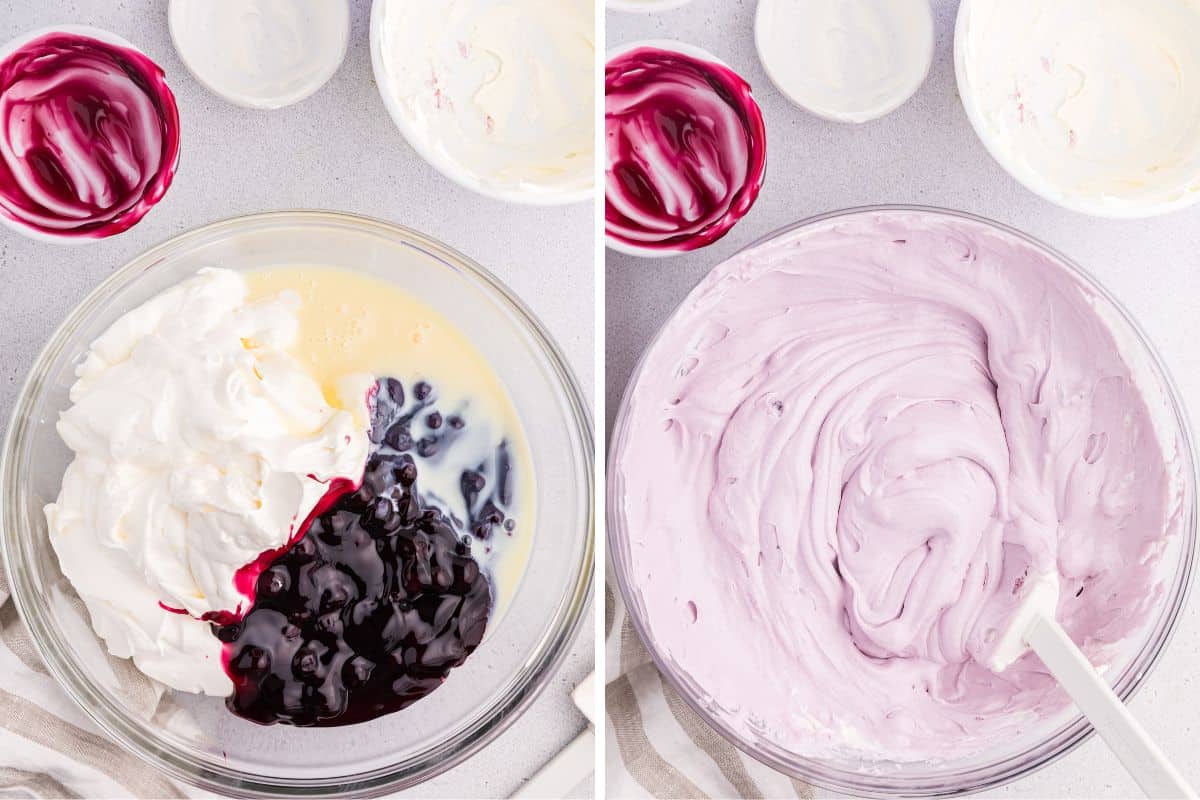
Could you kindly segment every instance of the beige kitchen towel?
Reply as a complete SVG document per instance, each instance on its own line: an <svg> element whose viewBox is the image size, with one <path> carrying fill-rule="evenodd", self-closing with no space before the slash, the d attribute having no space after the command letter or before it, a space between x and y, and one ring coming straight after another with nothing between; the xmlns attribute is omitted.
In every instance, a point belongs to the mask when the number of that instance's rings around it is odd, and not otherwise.
<svg viewBox="0 0 1200 800"><path fill-rule="evenodd" d="M627 615L620 594L612 586L606 586L605 599L606 649L606 733L607 737L606 796L612 800L631 800L635 798L746 798L815 798L814 789L777 772L747 756L710 728L660 675Z"/></svg>
<svg viewBox="0 0 1200 800"><path fill-rule="evenodd" d="M2 569L0 569L0 797L67 798L170 798L208 796L176 784L111 741L61 689L38 656L12 602ZM156 704L160 693L126 661L113 659L115 669L127 669L129 674L120 673L133 703Z"/></svg>

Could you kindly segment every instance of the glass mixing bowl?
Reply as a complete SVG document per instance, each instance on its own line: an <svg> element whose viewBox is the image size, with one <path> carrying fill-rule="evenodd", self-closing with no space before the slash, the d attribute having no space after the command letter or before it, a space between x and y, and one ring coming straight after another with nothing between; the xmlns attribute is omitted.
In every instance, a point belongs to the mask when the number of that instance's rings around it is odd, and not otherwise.
<svg viewBox="0 0 1200 800"><path fill-rule="evenodd" d="M631 582L633 574L627 524L623 506L624 488L615 476L614 461L629 423L630 396L638 384L646 358L643 354L625 391L611 438L607 508L609 552L616 579L633 624L663 676L710 726L746 753L773 768L814 785L859 797L940 796L985 790L1021 778L1065 755L1093 734L1092 726L1071 706L1013 741L1001 752L985 752L973 757L936 764L904 762L812 759L787 750L762 735L746 736L731 714L715 702L655 642L638 586ZM1114 663L1107 673L1120 698L1127 701L1143 682L1169 640L1187 596L1197 550L1196 488L1197 476L1192 439L1180 396L1159 356L1129 314L1095 279L1059 252L1014 229L970 214L928 207L891 205L844 210L817 216L777 230L748 246L747 251L785 234L853 215L899 211L950 216L983 225L1017 238L1042 251L1095 290L1101 302L1107 301L1113 313L1105 317L1113 326L1126 326L1133 340L1140 342L1150 375L1159 380L1172 409L1178 437L1184 482L1182 535L1176 537L1164 555L1164 593L1158 615L1135 638L1125 663ZM646 349L647 354L656 347L661 331Z"/></svg>
<svg viewBox="0 0 1200 800"><path fill-rule="evenodd" d="M15 407L0 468L3 556L16 605L49 669L70 694L113 739L173 777L215 791L245 795L369 795L408 787L450 768L488 743L524 711L544 687L573 639L591 595L594 536L591 425L584 396L558 348L530 311L493 276L463 255L411 230L361 217L325 212L279 212L236 218L188 232L154 248L122 267L87 297L61 325L37 359ZM243 270L285 265L329 266L355 270L397 285L445 314L474 342L504 382L526 430L534 462L539 513L526 575L503 617L476 652L435 692L407 709L354 727L309 729L256 725L230 714L221 699L168 691L157 704L131 695L128 662L111 658L91 629L86 611L60 572L41 508L56 497L70 453L54 430L58 414L66 408L75 370L89 344L119 316L208 264Z"/></svg>

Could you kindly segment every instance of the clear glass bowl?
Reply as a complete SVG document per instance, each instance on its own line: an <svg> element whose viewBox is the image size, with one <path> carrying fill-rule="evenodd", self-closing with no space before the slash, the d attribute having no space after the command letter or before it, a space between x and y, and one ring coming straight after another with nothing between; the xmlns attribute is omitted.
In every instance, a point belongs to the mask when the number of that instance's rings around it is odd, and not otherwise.
<svg viewBox="0 0 1200 800"><path fill-rule="evenodd" d="M547 682L575 635L591 595L594 535L591 425L584 396L557 346L527 308L492 275L462 255L411 230L361 217L325 212L279 212L230 219L178 236L132 260L92 292L56 331L37 360L17 402L0 465L3 556L15 603L51 673L111 737L171 776L211 790L244 795L374 795L414 785L457 764L492 740L527 708ZM168 691L157 704L130 690L130 664L108 656L59 566L48 538L42 507L56 497L70 453L54 431L58 415L67 405L75 368L92 340L120 315L207 264L244 270L294 264L350 268L393 283L441 311L464 331L498 372L525 426L534 460L539 514L526 575L508 610L477 651L437 691L407 709L351 728L304 729L250 724L225 710L223 699Z"/></svg>
<svg viewBox="0 0 1200 800"><path fill-rule="evenodd" d="M625 390L611 438L607 508L609 556L631 620L663 676L710 726L747 754L777 770L817 786L862 797L930 797L980 791L1019 779L1065 755L1093 734L1092 726L1071 706L999 752L984 753L971 758L936 764L920 763L811 759L782 748L763 736L744 736L728 715L655 644L638 587L631 583L631 556L622 500L624 488L615 480L612 460L627 429L631 393L639 382L646 355L642 356ZM1125 664L1114 664L1107 674L1120 697L1127 701L1144 681L1169 640L1188 593L1197 552L1196 488L1197 478L1193 442L1179 392L1154 348L1123 306L1078 265L1050 247L1017 230L974 215L931 207L888 205L848 209L821 215L778 229L748 246L747 251L785 234L850 215L898 211L950 216L980 224L1021 240L1052 257L1111 305L1110 323L1127 326L1134 339L1141 342L1151 374L1160 380L1174 413L1184 466L1183 532L1163 556L1166 572L1163 601L1157 618L1144 629ZM659 333L645 350L648 354L657 344Z"/></svg>

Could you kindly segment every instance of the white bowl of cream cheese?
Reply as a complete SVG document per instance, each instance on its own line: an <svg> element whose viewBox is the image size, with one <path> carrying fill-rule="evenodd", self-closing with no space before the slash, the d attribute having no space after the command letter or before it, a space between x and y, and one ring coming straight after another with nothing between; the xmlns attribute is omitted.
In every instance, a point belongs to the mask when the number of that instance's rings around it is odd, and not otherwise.
<svg viewBox="0 0 1200 800"><path fill-rule="evenodd" d="M1136 3L1117 0L1032 0L1020 4L997 0L964 0L958 12L955 35L955 62L958 87L968 118L991 155L1018 181L1050 202L1090 215L1117 218L1147 217L1186 207L1200 200L1200 15L1200 3L1151 0Z"/></svg>
<svg viewBox="0 0 1200 800"><path fill-rule="evenodd" d="M923 84L931 66L934 49L934 21L928 0L759 0L756 13L755 40L761 63L773 83L791 102L820 117L837 122L860 123L880 118L903 105Z"/></svg>
<svg viewBox="0 0 1200 800"><path fill-rule="evenodd" d="M567 204L591 199L594 185L594 107L595 21L592 0L450 0L432 5L422 0L375 0L371 13L370 46L374 74L385 106L410 145L442 174L466 188L504 201L543 205Z"/></svg>

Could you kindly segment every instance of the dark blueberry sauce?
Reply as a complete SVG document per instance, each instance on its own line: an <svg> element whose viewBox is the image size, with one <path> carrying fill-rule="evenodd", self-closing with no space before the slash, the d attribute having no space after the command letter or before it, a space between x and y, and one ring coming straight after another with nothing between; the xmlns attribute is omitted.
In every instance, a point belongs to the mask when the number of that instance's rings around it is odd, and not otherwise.
<svg viewBox="0 0 1200 800"><path fill-rule="evenodd" d="M262 724L284 723L301 726L333 726L363 722L406 707L439 687L453 667L461 665L482 640L492 607L492 590L471 552L474 545L514 526L508 510L512 501L511 462L504 442L486 463L462 471L460 484L469 519L460 520L436 498L420 491L420 470L447 457L470 423L460 415L437 411L434 388L421 381L406 389L397 379L379 380L371 398L371 450L360 486L332 487L290 546L257 559L253 603L240 620L217 620L213 630L224 643L225 666L236 688L226 704L237 715Z"/></svg>

